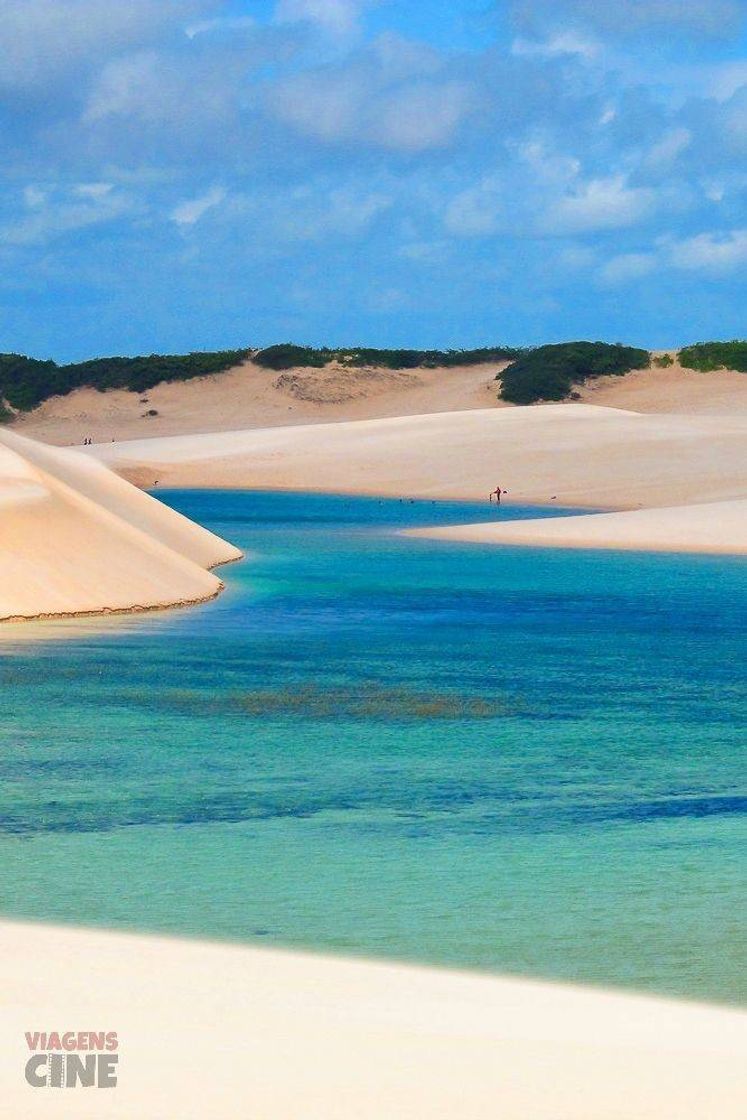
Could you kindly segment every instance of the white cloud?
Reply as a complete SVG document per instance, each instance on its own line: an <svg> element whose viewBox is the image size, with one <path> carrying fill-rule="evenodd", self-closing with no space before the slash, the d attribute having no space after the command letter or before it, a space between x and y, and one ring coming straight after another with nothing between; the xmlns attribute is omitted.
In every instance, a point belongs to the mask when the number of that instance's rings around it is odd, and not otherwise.
<svg viewBox="0 0 747 1120"><path fill-rule="evenodd" d="M113 189L113 184L104 182L80 183L74 187L74 193L80 197L98 200L105 198Z"/></svg>
<svg viewBox="0 0 747 1120"><path fill-rule="evenodd" d="M504 161L500 171L484 177L455 195L448 204L444 216L445 228L454 235L480 237L508 231L513 236L567 237L621 229L637 224L655 210L658 195L650 188L630 186L625 176L621 174L600 178L584 179L582 164L576 157L552 150L543 138L533 138L509 149L516 159Z"/></svg>
<svg viewBox="0 0 747 1120"><path fill-rule="evenodd" d="M375 313L384 313L401 312L412 305L411 295L401 289L393 287L386 287L378 290L374 289L367 298L367 307Z"/></svg>
<svg viewBox="0 0 747 1120"><path fill-rule="evenodd" d="M306 223L306 236L316 237L332 232L339 233L349 237L359 236L368 228L373 220L391 206L391 199L383 193L366 191L360 192L348 189L341 188L332 191L327 204L323 206L315 221L313 213L307 212Z"/></svg>
<svg viewBox="0 0 747 1120"><path fill-rule="evenodd" d="M403 244L397 253L403 259L427 266L442 266L449 256L449 242L444 240L437 240L433 241L416 241Z"/></svg>
<svg viewBox="0 0 747 1120"><path fill-rule="evenodd" d="M496 176L485 177L479 184L459 193L448 205L444 219L446 229L451 233L458 236L479 237L494 235L499 231L505 218L505 203L502 197L500 177Z"/></svg>
<svg viewBox="0 0 747 1120"><path fill-rule="evenodd" d="M28 208L35 209L45 204L47 195L45 191L33 185L29 185L24 190L23 195L25 204Z"/></svg>
<svg viewBox="0 0 747 1120"><path fill-rule="evenodd" d="M657 267L657 256L653 253L626 253L614 257L604 265L600 272L600 276L603 282L610 285L624 284L648 274Z"/></svg>
<svg viewBox="0 0 747 1120"><path fill-rule="evenodd" d="M362 111L363 91L353 75L348 73L325 73L318 76L300 74L277 84L269 93L270 107L281 121L292 126L300 132L319 140L329 142L347 139L355 133L356 122Z"/></svg>
<svg viewBox="0 0 747 1120"><path fill-rule="evenodd" d="M262 245L269 251L273 259L298 250L301 245L322 242L339 243L343 240L354 241L367 235L376 219L390 209L395 202L383 184L372 185L360 180L341 185L325 174L302 184L277 185L275 189L263 190L259 188L243 194L235 190L226 196L221 228L225 232L241 228L246 239L255 247ZM192 212L182 215L192 218Z"/></svg>
<svg viewBox="0 0 747 1120"><path fill-rule="evenodd" d="M571 20L606 34L629 35L656 28L668 28L719 37L737 30L744 15L743 0L613 0L518 0L514 5L514 12L519 24L535 30L559 25L566 26Z"/></svg>
<svg viewBox="0 0 747 1120"><path fill-rule="evenodd" d="M597 57L600 51L600 45L594 40L571 30L559 32L544 40L530 40L522 38L515 39L511 46L511 53L518 57L554 57L566 55L575 55L590 61Z"/></svg>
<svg viewBox="0 0 747 1120"><path fill-rule="evenodd" d="M362 190L346 187L325 190L322 184L314 184L281 195L263 206L262 220L269 223L278 235L291 242L320 240L335 235L351 238L362 236L378 216L390 208L393 200L384 192Z"/></svg>
<svg viewBox="0 0 747 1120"><path fill-rule="evenodd" d="M308 22L333 35L348 35L356 29L360 15L367 5L365 0L279 0L276 11L276 19L281 23Z"/></svg>
<svg viewBox="0 0 747 1120"><path fill-rule="evenodd" d="M558 264L563 267L575 271L587 269L591 267L596 263L597 257L595 250L587 246L577 245L572 245L563 249L558 253L557 258Z"/></svg>
<svg viewBox="0 0 747 1120"><path fill-rule="evenodd" d="M219 205L226 197L226 189L217 186L212 188L204 194L196 198L184 202L175 207L170 215L172 221L181 227L194 225L211 209Z"/></svg>
<svg viewBox="0 0 747 1120"><path fill-rule="evenodd" d="M747 151L747 83L737 90L728 102L723 106L723 126L725 135L731 147L736 149L743 153Z"/></svg>
<svg viewBox="0 0 747 1120"><path fill-rule="evenodd" d="M175 0L171 3L154 0L3 0L0 6L0 52L3 62L0 72L0 84L28 90L38 86L43 88L58 79L60 75L82 65L97 65L109 52L126 50L151 41L165 30L178 27L183 20L215 7L216 0Z"/></svg>
<svg viewBox="0 0 747 1120"><path fill-rule="evenodd" d="M173 166L174 156L182 165L187 153L212 164L238 154L243 125L240 102L246 77L247 65L244 52L218 48L208 44L201 48L193 47L185 36L183 53L146 50L123 55L107 62L89 87L82 117L85 143L94 151L104 150L114 163L142 167L144 157L153 166ZM199 177L199 163L194 166L195 178Z"/></svg>
<svg viewBox="0 0 747 1120"><path fill-rule="evenodd" d="M111 61L104 66L91 92L84 114L84 121L91 123L100 121L108 117L136 115L144 119L160 117L162 101L161 94L163 80L162 61L155 51L140 52Z"/></svg>
<svg viewBox="0 0 747 1120"><path fill-rule="evenodd" d="M308 137L327 143L352 143L408 152L418 152L445 146L452 140L459 126L477 103L475 89L465 81L439 76L432 52L390 35L376 41L370 50L343 65L324 67L290 76L269 88L267 96L268 107L274 116Z"/></svg>
<svg viewBox="0 0 747 1120"><path fill-rule="evenodd" d="M23 194L29 211L15 221L11 221L0 230L0 244L16 246L43 244L55 237L74 232L89 226L102 224L117 219L134 210L134 203L126 194L114 192L82 196L76 188L62 193L43 192L28 188Z"/></svg>
<svg viewBox="0 0 747 1120"><path fill-rule="evenodd" d="M229 31L245 31L257 29L257 22L250 16L242 16L240 17L220 17L202 20L186 26L184 30L186 35L190 39L194 39L200 36L214 32Z"/></svg>
<svg viewBox="0 0 747 1120"><path fill-rule="evenodd" d="M655 206L655 193L649 189L629 187L621 174L578 184L572 193L551 204L538 222L539 231L556 235L568 235L622 228L634 225L649 215Z"/></svg>
<svg viewBox="0 0 747 1120"><path fill-rule="evenodd" d="M740 60L720 65L712 72L708 93L718 101L728 101L741 87L747 85L747 60Z"/></svg>
<svg viewBox="0 0 747 1120"><path fill-rule="evenodd" d="M740 228L721 233L703 233L684 239L661 238L651 251L621 254L609 260L599 272L600 281L608 286L624 285L652 272L657 268L668 272L674 269L689 272L709 273L713 275L727 275L747 266L747 229Z"/></svg>
<svg viewBox="0 0 747 1120"><path fill-rule="evenodd" d="M668 248L668 257L676 268L687 270L704 270L719 273L731 272L747 264L747 228L741 228L722 233L703 233L671 244Z"/></svg>
<svg viewBox="0 0 747 1120"><path fill-rule="evenodd" d="M660 172L668 169L676 160L679 155L689 147L692 141L692 133L684 127L679 127L669 131L650 149L645 158L645 164L650 170Z"/></svg>
<svg viewBox="0 0 747 1120"><path fill-rule="evenodd" d="M382 99L371 120L371 136L385 147L412 152L442 147L451 140L459 124L473 104L472 90L465 83L457 81L420 81L394 91Z"/></svg>
<svg viewBox="0 0 747 1120"><path fill-rule="evenodd" d="M532 182L557 191L576 184L581 171L581 163L577 158L553 151L542 139L532 139L519 145L517 151L522 162L528 167L532 177Z"/></svg>
<svg viewBox="0 0 747 1120"><path fill-rule="evenodd" d="M723 184L717 181L706 181L703 185L704 194L709 201L716 203L722 203L726 194L726 190Z"/></svg>

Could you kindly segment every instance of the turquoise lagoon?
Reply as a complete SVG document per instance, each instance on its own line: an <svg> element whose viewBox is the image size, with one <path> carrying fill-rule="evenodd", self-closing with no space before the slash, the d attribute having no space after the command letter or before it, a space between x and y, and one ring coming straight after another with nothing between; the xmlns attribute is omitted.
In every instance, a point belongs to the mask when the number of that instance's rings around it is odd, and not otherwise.
<svg viewBox="0 0 747 1120"><path fill-rule="evenodd" d="M247 550L247 560L223 569L227 592L200 608L133 617L8 629L0 650L3 706L0 741L0 911L4 916L153 931L420 961L731 1001L744 1000L744 758L747 565L735 558L478 547L406 538L397 529L495 516L486 506L261 493L172 491L159 496ZM538 511L503 509L501 517L537 515Z"/></svg>

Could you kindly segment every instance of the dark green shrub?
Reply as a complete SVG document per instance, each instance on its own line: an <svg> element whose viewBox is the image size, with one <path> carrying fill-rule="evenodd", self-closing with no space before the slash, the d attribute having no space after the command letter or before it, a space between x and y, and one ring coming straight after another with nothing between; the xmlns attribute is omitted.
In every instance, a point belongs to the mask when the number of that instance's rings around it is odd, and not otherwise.
<svg viewBox="0 0 747 1120"><path fill-rule="evenodd" d="M31 410L48 397L56 393L69 391L66 378L55 362L32 359L16 354L0 354L0 395L13 407L20 410Z"/></svg>
<svg viewBox="0 0 747 1120"><path fill-rule="evenodd" d="M163 381L185 380L223 371L247 359L250 355L249 349L217 352L198 352L185 355L154 355L130 358L117 357L105 358L59 366L53 361L42 361L15 354L0 355L0 397L4 397L13 407L23 411L33 409L51 396L66 394L77 388L85 386L102 390L118 388L141 392Z"/></svg>
<svg viewBox="0 0 747 1120"><path fill-rule="evenodd" d="M314 348L287 343L267 347L256 355L254 361L262 367L280 371L296 367L322 367L334 360L355 367L369 366L396 369L435 368L503 361L515 358L522 352L518 348L496 347L468 350L448 350L383 349L363 347L339 348Z"/></svg>
<svg viewBox="0 0 747 1120"><path fill-rule="evenodd" d="M439 350L381 349L364 348L338 351L340 358L358 366L378 366L393 369L438 368L446 368L464 365L472 365L506 361L516 358L522 351L517 348L499 347L487 347L470 350Z"/></svg>
<svg viewBox="0 0 747 1120"><path fill-rule="evenodd" d="M699 343L685 348L679 351L679 361L682 366L691 369L707 372L719 369L731 369L747 373L747 340L733 340L728 342L709 342Z"/></svg>
<svg viewBox="0 0 747 1120"><path fill-rule="evenodd" d="M312 367L321 368L334 358L332 352L312 348L289 343L284 343L271 346L258 352L254 358L255 363L265 368L281 371L296 367Z"/></svg>
<svg viewBox="0 0 747 1120"><path fill-rule="evenodd" d="M538 347L523 354L499 376L502 382L501 396L504 400L518 404L529 404L543 400L562 400L568 398L573 385L580 384L591 378L612 374L622 375L632 369L648 367L650 356L648 351L619 344L579 341Z"/></svg>
<svg viewBox="0 0 747 1120"><path fill-rule="evenodd" d="M280 343L276 346L269 346L253 356L254 361L268 370L292 370L293 366L302 365L310 365L320 368L333 360L334 354L330 351L326 351L309 346L298 346L294 343Z"/></svg>

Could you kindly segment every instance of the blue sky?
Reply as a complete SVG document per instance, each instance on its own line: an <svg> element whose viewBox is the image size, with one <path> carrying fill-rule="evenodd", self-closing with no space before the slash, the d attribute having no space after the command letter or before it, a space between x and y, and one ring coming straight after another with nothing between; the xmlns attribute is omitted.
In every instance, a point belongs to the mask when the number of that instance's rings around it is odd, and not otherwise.
<svg viewBox="0 0 747 1120"><path fill-rule="evenodd" d="M4 0L0 9L0 133L3 149L0 207L0 350L69 359L107 354L267 345L275 341L429 347L523 344L583 337L655 346L745 335L744 300L747 263L747 0L428 0Z"/></svg>

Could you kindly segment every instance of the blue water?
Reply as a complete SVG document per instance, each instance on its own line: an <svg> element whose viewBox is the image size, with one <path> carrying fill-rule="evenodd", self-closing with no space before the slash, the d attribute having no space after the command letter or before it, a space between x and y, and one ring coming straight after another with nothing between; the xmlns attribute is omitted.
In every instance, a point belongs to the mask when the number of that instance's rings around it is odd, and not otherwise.
<svg viewBox="0 0 747 1120"><path fill-rule="evenodd" d="M744 999L744 756L747 566L737 558L490 548L402 537L399 527L496 516L488 507L295 495L183 491L159 496L247 550L247 560L223 569L227 592L200 608L133 617L13 628L0 647L0 911L9 916L164 931L441 963L735 1001ZM505 509L500 516L530 516L534 511Z"/></svg>

